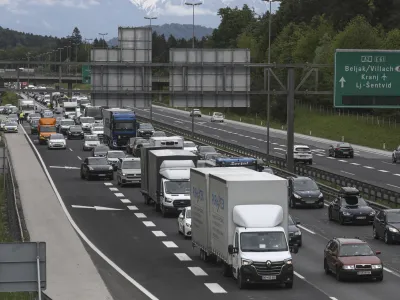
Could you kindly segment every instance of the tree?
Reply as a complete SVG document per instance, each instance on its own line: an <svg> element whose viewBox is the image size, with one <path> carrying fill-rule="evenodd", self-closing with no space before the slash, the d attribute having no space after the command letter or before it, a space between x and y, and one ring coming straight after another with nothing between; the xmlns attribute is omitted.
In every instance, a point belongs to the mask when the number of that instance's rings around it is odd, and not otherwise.
<svg viewBox="0 0 400 300"><path fill-rule="evenodd" d="M73 30L71 37L71 42L77 45L83 44L82 43L82 36L79 29L76 26Z"/></svg>
<svg viewBox="0 0 400 300"><path fill-rule="evenodd" d="M400 29L394 29L389 32L388 33L384 41L383 46L384 49L393 50L399 50L400 48Z"/></svg>

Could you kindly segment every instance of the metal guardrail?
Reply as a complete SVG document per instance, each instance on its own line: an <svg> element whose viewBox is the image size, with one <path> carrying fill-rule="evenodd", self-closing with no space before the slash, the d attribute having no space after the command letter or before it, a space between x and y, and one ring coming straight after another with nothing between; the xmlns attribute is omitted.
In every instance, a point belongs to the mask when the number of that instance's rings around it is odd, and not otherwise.
<svg viewBox="0 0 400 300"><path fill-rule="evenodd" d="M286 161L282 158L270 155L270 162L276 167L272 167L277 175L286 178L292 176L307 176L324 182L328 182L337 186L349 186L356 187L374 209L384 209L389 207L377 203L377 201L389 203L396 206L400 206L400 193L389 190L350 178L332 173L305 165L295 164L295 174L289 172L285 170L286 166ZM167 124L140 116L136 116L139 121L151 122L154 126L161 130L175 134L198 143L210 145L215 147L226 153L241 156L252 157L262 159L266 159L266 154L262 152L253 150L236 144L229 143L221 138L217 139L204 135L196 133L193 136L191 131L180 128L176 126ZM338 194L338 190L325 184L317 183L321 190L328 199L332 199Z"/></svg>

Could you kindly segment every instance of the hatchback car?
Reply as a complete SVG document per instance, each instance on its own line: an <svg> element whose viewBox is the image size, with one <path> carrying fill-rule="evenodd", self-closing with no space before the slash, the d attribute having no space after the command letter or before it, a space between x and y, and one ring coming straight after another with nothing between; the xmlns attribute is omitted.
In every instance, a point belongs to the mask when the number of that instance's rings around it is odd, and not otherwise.
<svg viewBox="0 0 400 300"><path fill-rule="evenodd" d="M31 135L38 134L38 128L39 120L33 119L32 121L31 119L30 126L30 131Z"/></svg>
<svg viewBox="0 0 400 300"><path fill-rule="evenodd" d="M328 242L324 251L324 269L326 274L334 273L338 282L347 279L374 279L378 281L383 281L383 262L377 257L381 252L379 251L373 252L369 245L364 241L357 238L334 238Z"/></svg>
<svg viewBox="0 0 400 300"><path fill-rule="evenodd" d="M371 208L365 200L361 196L359 192L356 188L350 187L342 187L339 192L337 198L332 201L329 205L328 210L328 216L329 220L337 220L341 224L373 224L375 217L375 210Z"/></svg>
<svg viewBox="0 0 400 300"><path fill-rule="evenodd" d="M192 116L195 117L201 117L202 115L201 111L198 109L193 109L190 113L191 118Z"/></svg>
<svg viewBox="0 0 400 300"><path fill-rule="evenodd" d="M373 225L373 237L376 239L383 239L386 244L400 243L400 209L386 209L388 210L383 210L376 214Z"/></svg>
<svg viewBox="0 0 400 300"><path fill-rule="evenodd" d="M109 165L105 157L90 157L85 159L81 165L81 169L80 174L81 179L85 179L89 180L95 177L100 178L107 178L111 180L115 179L114 178L113 167Z"/></svg>
<svg viewBox="0 0 400 300"><path fill-rule="evenodd" d="M354 158L354 151L352 147L349 143L338 143L335 145L331 145L328 150L328 156L331 157L341 157Z"/></svg>
<svg viewBox="0 0 400 300"><path fill-rule="evenodd" d="M123 186L127 184L140 184L141 182L141 167L140 158L134 158L128 157L130 158L126 158L120 159L120 160L117 165L117 181L118 185Z"/></svg>
<svg viewBox="0 0 400 300"><path fill-rule="evenodd" d="M100 141L98 136L96 135L84 135L83 143L82 148L83 151L91 150L91 149L95 148L95 147L100 145Z"/></svg>
<svg viewBox="0 0 400 300"><path fill-rule="evenodd" d="M110 148L108 146L104 145L101 144L101 145L95 147L92 151L92 156L95 157L106 157L108 151L110 151Z"/></svg>
<svg viewBox="0 0 400 300"><path fill-rule="evenodd" d="M73 120L69 119L62 119L60 122L58 129L58 132L62 134L67 134L68 131L70 127L75 125L75 122Z"/></svg>
<svg viewBox="0 0 400 300"><path fill-rule="evenodd" d="M289 191L289 205L291 208L295 208L299 206L311 206L320 208L324 208L324 197L315 181L308 177L288 177Z"/></svg>
<svg viewBox="0 0 400 300"><path fill-rule="evenodd" d="M61 134L55 133L57 134L51 134L47 142L48 146L48 149L66 149L67 147L65 139L63 135Z"/></svg>
<svg viewBox="0 0 400 300"><path fill-rule="evenodd" d="M199 157L200 159L204 159L206 154L211 153L217 153L216 149L214 147L210 146L204 146L200 145L202 146L197 146L197 150L196 153Z"/></svg>
<svg viewBox="0 0 400 300"><path fill-rule="evenodd" d="M96 135L100 138L98 139L103 139L104 135L104 127L102 126L100 126L96 124L94 124L91 128L90 134L95 135Z"/></svg>
<svg viewBox="0 0 400 300"><path fill-rule="evenodd" d="M186 238L190 238L191 236L191 207L185 207L180 214L178 218L178 233L183 235Z"/></svg>
<svg viewBox="0 0 400 300"><path fill-rule="evenodd" d="M214 112L211 118L211 122L220 122L220 123L224 122L224 115L222 113L218 112Z"/></svg>
<svg viewBox="0 0 400 300"><path fill-rule="evenodd" d="M294 162L300 162L307 163L311 165L313 162L313 156L311 150L308 146L304 145L295 145L293 149L293 154ZM287 153L286 155L286 160L287 158Z"/></svg>
<svg viewBox="0 0 400 300"><path fill-rule="evenodd" d="M184 150L185 150L195 153L197 150L196 144L194 142L190 141L184 141Z"/></svg>
<svg viewBox="0 0 400 300"><path fill-rule="evenodd" d="M84 137L84 133L81 126L70 126L70 127L67 133L67 137L69 140L72 139L83 139Z"/></svg>
<svg viewBox="0 0 400 300"><path fill-rule="evenodd" d="M3 129L5 133L17 133L18 131L18 123L13 121L7 121L4 126L4 129Z"/></svg>
<svg viewBox="0 0 400 300"><path fill-rule="evenodd" d="M152 136L155 131L153 125L150 123L141 123L138 125L137 134L138 137L149 138Z"/></svg>

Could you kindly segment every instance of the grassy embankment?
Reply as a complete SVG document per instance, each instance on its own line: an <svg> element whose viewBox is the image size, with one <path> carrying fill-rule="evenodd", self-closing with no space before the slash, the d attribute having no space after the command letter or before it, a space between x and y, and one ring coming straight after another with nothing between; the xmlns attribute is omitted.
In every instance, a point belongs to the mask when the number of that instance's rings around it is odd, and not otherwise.
<svg viewBox="0 0 400 300"><path fill-rule="evenodd" d="M18 107L19 103L18 105L19 98L17 94L13 92L2 92L4 93L0 94L1 101L1 105L3 106L7 104L11 104Z"/></svg>

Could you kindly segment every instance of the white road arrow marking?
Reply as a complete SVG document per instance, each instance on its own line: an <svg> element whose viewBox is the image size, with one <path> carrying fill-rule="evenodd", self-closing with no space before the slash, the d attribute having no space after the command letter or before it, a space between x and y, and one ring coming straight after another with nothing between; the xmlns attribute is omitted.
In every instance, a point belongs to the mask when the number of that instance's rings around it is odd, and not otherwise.
<svg viewBox="0 0 400 300"><path fill-rule="evenodd" d="M49 166L50 168L63 169L71 169L78 170L81 169L77 167L61 166Z"/></svg>
<svg viewBox="0 0 400 300"><path fill-rule="evenodd" d="M80 208L89 209L93 209L97 211L106 211L104 210L112 211L116 211L125 210L123 209L112 208L97 206L86 206L76 205L72 205L73 208Z"/></svg>
<svg viewBox="0 0 400 300"><path fill-rule="evenodd" d="M343 76L339 81L341 84L341 88L344 88L344 84L346 81Z"/></svg>

